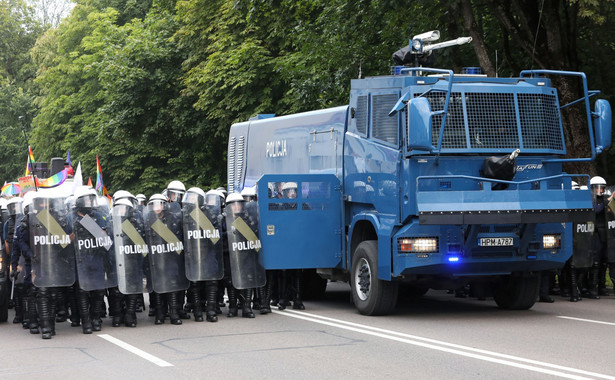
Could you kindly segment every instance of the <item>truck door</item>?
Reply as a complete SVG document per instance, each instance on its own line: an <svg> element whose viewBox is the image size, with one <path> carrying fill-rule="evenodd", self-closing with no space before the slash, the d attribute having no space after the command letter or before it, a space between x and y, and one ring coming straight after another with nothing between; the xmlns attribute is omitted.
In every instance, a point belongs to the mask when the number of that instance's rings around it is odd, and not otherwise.
<svg viewBox="0 0 615 380"><path fill-rule="evenodd" d="M342 202L340 180L333 174L305 174L303 175L264 175L258 182L258 199L260 218L260 238L263 248L265 269L290 269L333 268L342 265L343 240L342 227ZM288 188L296 187L296 197L284 197Z"/></svg>

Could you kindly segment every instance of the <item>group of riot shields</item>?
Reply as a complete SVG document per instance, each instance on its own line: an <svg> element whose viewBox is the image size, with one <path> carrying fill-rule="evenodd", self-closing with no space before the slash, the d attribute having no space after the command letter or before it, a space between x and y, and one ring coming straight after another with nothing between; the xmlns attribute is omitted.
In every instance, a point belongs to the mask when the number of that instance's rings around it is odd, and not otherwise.
<svg viewBox="0 0 615 380"><path fill-rule="evenodd" d="M258 230L258 213L256 207L248 207L240 201L223 220L220 197L185 197L183 204L167 202L151 202L145 207L127 202L117 202L111 210L104 202L80 202L78 197L72 205L65 197L47 194L36 194L29 210L30 238L32 253L32 280L36 287L67 287L77 282L84 291L118 287L122 294L137 294L148 292L168 293L187 289L190 281L220 280L224 275L223 245L224 230L228 230L229 256L234 286L240 290L264 286L266 279Z"/></svg>

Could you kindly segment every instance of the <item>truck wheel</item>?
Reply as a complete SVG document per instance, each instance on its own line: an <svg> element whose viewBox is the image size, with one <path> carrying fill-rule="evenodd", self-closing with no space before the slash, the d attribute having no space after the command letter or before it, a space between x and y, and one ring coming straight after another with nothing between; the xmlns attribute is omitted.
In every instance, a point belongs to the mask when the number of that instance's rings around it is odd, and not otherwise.
<svg viewBox="0 0 615 380"><path fill-rule="evenodd" d="M353 301L359 312L364 315L383 315L390 314L396 305L398 294L398 283L391 282L378 279L377 256L377 241L372 240L360 243L354 252L352 259L351 284L351 289Z"/></svg>
<svg viewBox="0 0 615 380"><path fill-rule="evenodd" d="M496 286L494 294L494 299L497 305L501 308L509 310L525 310L531 308L536 301L539 291L540 279L538 275L534 274L530 274L525 276L508 276L500 283Z"/></svg>
<svg viewBox="0 0 615 380"><path fill-rule="evenodd" d="M302 272L304 289L303 296L303 300L316 300L323 299L324 297L328 281L320 277L317 273L315 269L304 269Z"/></svg>

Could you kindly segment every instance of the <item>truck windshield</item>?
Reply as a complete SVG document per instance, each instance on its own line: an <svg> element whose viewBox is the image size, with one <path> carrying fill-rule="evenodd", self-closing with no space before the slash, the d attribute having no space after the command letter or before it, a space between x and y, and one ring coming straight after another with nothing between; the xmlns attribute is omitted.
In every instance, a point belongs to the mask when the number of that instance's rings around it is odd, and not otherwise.
<svg viewBox="0 0 615 380"><path fill-rule="evenodd" d="M512 150L518 148L527 153L565 154L565 146L557 98L555 94L541 92L537 93L517 92L476 92L462 91L451 94L442 144L442 152L486 153ZM446 92L434 91L425 95L429 101L433 112L444 109ZM442 114L432 117L433 146L437 147L442 119Z"/></svg>

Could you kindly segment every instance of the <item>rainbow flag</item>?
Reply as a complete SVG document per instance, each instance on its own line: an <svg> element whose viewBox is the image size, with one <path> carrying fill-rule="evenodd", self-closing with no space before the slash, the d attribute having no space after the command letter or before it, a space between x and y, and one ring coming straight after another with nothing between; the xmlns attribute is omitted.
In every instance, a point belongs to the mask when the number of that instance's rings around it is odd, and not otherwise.
<svg viewBox="0 0 615 380"><path fill-rule="evenodd" d="M65 169L64 170L46 179L36 179L38 187L41 188L50 188L61 185L67 179L68 175L68 171L69 170Z"/></svg>
<svg viewBox="0 0 615 380"><path fill-rule="evenodd" d="M88 177L88 182L87 186L92 187L93 187L91 177Z"/></svg>
<svg viewBox="0 0 615 380"><path fill-rule="evenodd" d="M95 188L97 192L101 195L103 194L103 189L104 187L101 167L99 159L97 154L96 158L97 164L96 184Z"/></svg>
<svg viewBox="0 0 615 380"><path fill-rule="evenodd" d="M28 151L29 149L29 153L28 158L26 171L24 176L27 176L32 174L32 163L34 163L35 162L32 151L31 147L29 145Z"/></svg>

